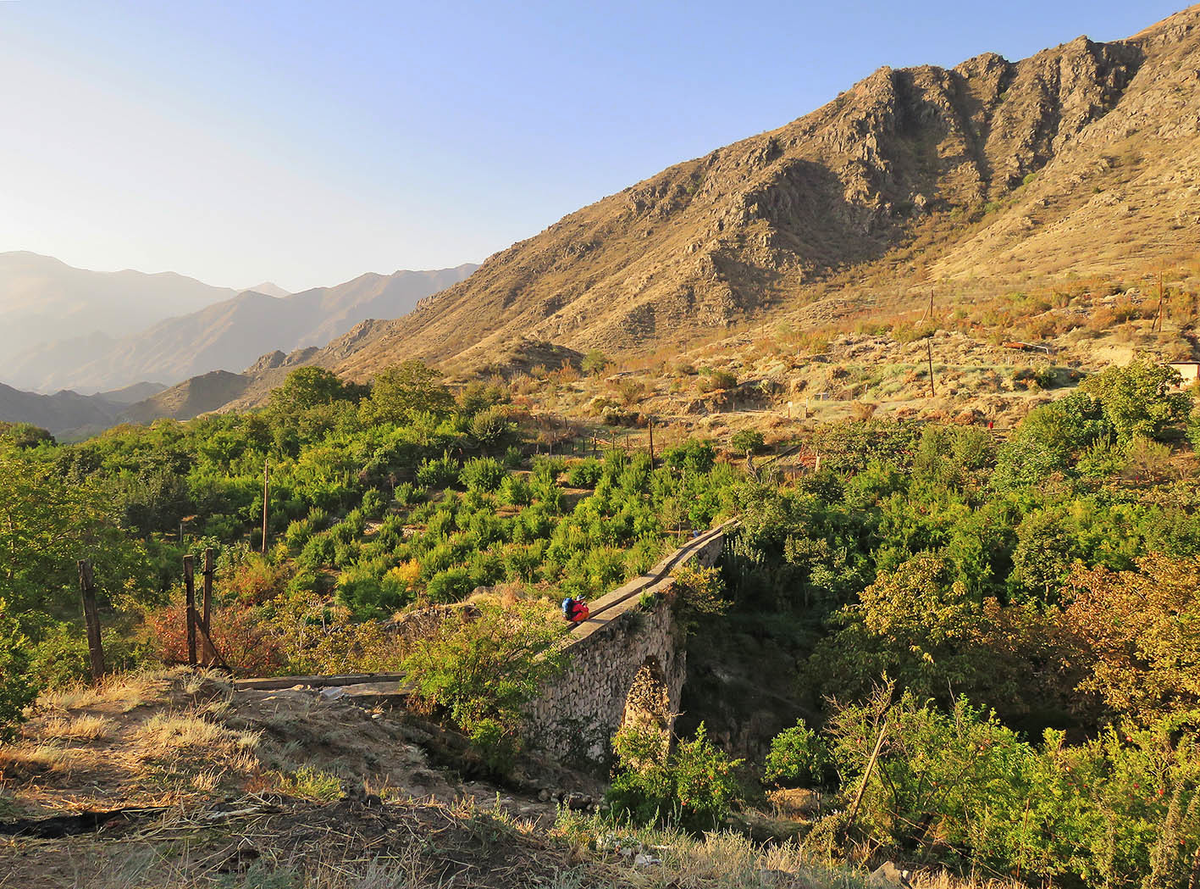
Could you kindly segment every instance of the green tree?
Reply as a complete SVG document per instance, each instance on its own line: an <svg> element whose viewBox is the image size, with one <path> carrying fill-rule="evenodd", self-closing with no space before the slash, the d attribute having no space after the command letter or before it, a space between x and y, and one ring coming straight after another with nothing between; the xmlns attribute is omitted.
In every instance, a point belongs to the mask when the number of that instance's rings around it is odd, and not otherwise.
<svg viewBox="0 0 1200 889"><path fill-rule="evenodd" d="M605 798L615 816L636 824L676 824L692 830L713 829L728 815L740 789L734 773L743 761L732 759L709 740L702 722L692 740L680 740L674 751L669 751L668 737L653 727L635 723L625 726L612 741L617 761L616 774Z"/></svg>
<svg viewBox="0 0 1200 889"><path fill-rule="evenodd" d="M332 371L318 367L301 367L289 373L282 384L272 391L268 404L269 413L283 417L290 417L322 405L329 405L340 400L353 399L357 393L353 384L348 385Z"/></svg>
<svg viewBox="0 0 1200 889"><path fill-rule="evenodd" d="M114 505L92 482L71 483L53 470L53 466L10 451L0 450L0 595L16 613L33 610L46 611L59 616L76 611L77 561L84 558L92 559L98 591L112 600L127 590L146 588L148 568L144 547L124 534L113 515Z"/></svg>
<svg viewBox="0 0 1200 889"><path fill-rule="evenodd" d="M736 451L750 453L759 453L765 449L765 441L761 431L750 429L743 429L732 435L730 441L730 447Z"/></svg>
<svg viewBox="0 0 1200 889"><path fill-rule="evenodd" d="M588 351L582 360L581 365L581 369L584 373L592 376L596 376L602 373L611 363L609 359L601 350L595 348Z"/></svg>
<svg viewBox="0 0 1200 889"><path fill-rule="evenodd" d="M442 373L417 359L409 359L400 364L387 368L375 377L371 385L370 395L363 407L364 418L367 422L403 424L419 413L442 415L449 413L454 406L454 399L448 388L441 382Z"/></svg>
<svg viewBox="0 0 1200 889"><path fill-rule="evenodd" d="M1080 389L1096 398L1102 406L1104 415L1122 441L1128 441L1138 435L1157 437L1167 427L1184 423L1192 407L1192 397L1189 393L1172 391L1181 381L1179 373L1172 368L1144 360L1137 360L1124 367L1112 366L1099 374L1085 379L1080 385Z"/></svg>
<svg viewBox="0 0 1200 889"><path fill-rule="evenodd" d="M0 597L0 742L10 739L23 719L23 710L36 698L37 690L29 673L29 641L21 631L19 623L10 612L4 599Z"/></svg>

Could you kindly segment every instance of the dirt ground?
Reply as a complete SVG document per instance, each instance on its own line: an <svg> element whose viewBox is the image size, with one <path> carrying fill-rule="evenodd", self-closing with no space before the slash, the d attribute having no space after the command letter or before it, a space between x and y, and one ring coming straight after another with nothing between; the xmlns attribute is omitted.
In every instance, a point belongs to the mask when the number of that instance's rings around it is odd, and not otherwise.
<svg viewBox="0 0 1200 889"><path fill-rule="evenodd" d="M389 885L501 886L550 884L571 865L571 845L547 839L562 806L586 812L602 790L595 780L525 756L506 785L490 784L461 736L386 704L318 690L236 691L217 676L175 671L125 677L100 686L44 695L17 743L0 746L0 888L248 885L340 885L338 874L388 874ZM286 876L273 884L268 873Z"/></svg>

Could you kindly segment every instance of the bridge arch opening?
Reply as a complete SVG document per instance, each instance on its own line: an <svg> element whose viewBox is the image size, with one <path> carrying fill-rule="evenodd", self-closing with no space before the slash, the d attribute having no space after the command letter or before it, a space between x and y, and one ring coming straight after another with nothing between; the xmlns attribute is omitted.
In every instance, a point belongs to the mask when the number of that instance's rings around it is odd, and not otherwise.
<svg viewBox="0 0 1200 889"><path fill-rule="evenodd" d="M632 728L662 734L665 743L669 743L669 734L674 715L671 704L669 687L663 667L658 657L650 654L635 674L626 697L621 728Z"/></svg>

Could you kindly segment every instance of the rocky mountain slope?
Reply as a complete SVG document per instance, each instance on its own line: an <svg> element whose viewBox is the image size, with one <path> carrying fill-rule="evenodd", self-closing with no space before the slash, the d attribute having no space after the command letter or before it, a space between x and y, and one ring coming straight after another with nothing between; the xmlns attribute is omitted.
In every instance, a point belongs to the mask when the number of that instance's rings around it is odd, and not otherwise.
<svg viewBox="0 0 1200 889"><path fill-rule="evenodd" d="M526 337L581 350L596 346L614 354L644 352L836 293L930 286L968 298L993 295L1020 283L1146 267L1195 248L1200 239L1200 137L1200 7L1191 8L1122 42L1098 43L1082 37L1015 63L987 53L953 68L881 69L820 109L787 125L691 160L565 217L542 233L492 256L470 279L423 301L403 319L365 324L306 359L361 379L404 357L417 356L467 370L486 367L497 352Z"/></svg>
<svg viewBox="0 0 1200 889"><path fill-rule="evenodd" d="M455 268L431 271L398 271L390 275L366 274L338 286L316 288L281 298L249 290L190 314L171 318L139 332L116 338L99 334L37 346L14 357L3 370L4 377L18 385L46 391L67 387L88 390L126 386L147 378L172 383L216 370L241 370L266 351L321 346L369 317L394 317L410 310L419 299L465 279L477 266L465 264Z"/></svg>
<svg viewBox="0 0 1200 889"><path fill-rule="evenodd" d="M141 329L170 316L192 312L236 294L234 290L212 286L174 273L148 274L131 270L109 273L73 268L51 257L21 251L0 253L0 355L11 356L38 343L98 333L115 336L131 329ZM0 378L17 382L9 377L7 360L0 368Z"/></svg>

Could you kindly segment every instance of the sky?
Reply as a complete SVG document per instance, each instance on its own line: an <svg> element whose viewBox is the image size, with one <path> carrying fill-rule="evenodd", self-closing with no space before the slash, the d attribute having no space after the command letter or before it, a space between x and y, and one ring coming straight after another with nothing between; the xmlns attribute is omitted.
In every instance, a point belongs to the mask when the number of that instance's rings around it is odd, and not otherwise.
<svg viewBox="0 0 1200 889"><path fill-rule="evenodd" d="M247 287L268 279L291 291L339 283L366 272L449 267L483 258L542 230L566 214L688 158L788 122L818 107L882 65L954 64L988 50L1015 60L1084 34L1101 41L1124 38L1181 9L1180 0L1008 0L1003 2L844 0L838 3L761 0L495 2L491 3L217 0L155 2L12 0L0 4L0 250L30 250L96 270L176 271L219 286Z"/></svg>

